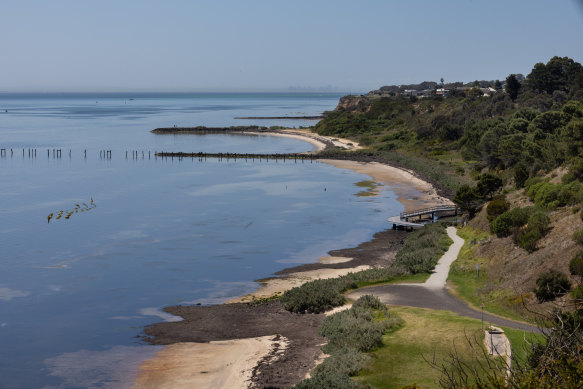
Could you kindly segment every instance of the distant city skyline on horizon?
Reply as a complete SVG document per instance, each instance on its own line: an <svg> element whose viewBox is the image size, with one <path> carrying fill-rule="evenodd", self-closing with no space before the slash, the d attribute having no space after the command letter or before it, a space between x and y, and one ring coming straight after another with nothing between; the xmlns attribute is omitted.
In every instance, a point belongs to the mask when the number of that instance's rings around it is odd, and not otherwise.
<svg viewBox="0 0 583 389"><path fill-rule="evenodd" d="M115 92L299 92L364 93L386 85L412 84L444 78L445 82L504 79L511 73L528 74L536 62L545 63L554 56L566 56L583 63L583 47L579 37L583 35L583 0L561 0L551 3L545 0L472 2L457 0L437 3L429 0L409 2L385 2L370 0L356 4L345 0L312 3L302 0L292 3L258 0L244 3L231 0L208 2L178 0L162 5L154 1L139 1L86 3L63 0L50 2L24 1L4 4L0 20L0 32L5 38L0 44L3 60L0 76L0 92L94 92L98 93Z"/></svg>

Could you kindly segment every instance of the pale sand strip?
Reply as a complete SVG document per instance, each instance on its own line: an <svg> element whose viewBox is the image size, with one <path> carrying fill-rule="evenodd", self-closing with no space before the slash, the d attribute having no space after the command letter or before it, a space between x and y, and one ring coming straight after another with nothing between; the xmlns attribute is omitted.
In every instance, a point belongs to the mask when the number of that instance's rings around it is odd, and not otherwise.
<svg viewBox="0 0 583 389"><path fill-rule="evenodd" d="M313 280L335 278L345 275L351 272L356 272L369 269L371 266L363 265L358 267L339 269L321 269L292 273L280 278L274 278L263 281L261 287L256 291L250 294L244 296L231 299L226 303L250 302L254 299L268 298L275 295L279 295L288 290Z"/></svg>
<svg viewBox="0 0 583 389"><path fill-rule="evenodd" d="M453 204L450 200L438 195L434 187L429 183L417 177L410 171L383 164L376 162L361 162L345 160L330 160L322 159L321 161L329 164L338 168L348 169L358 173L370 176L375 181L387 185L398 196L397 199L407 210L419 208L424 208L444 204Z"/></svg>
<svg viewBox="0 0 583 389"><path fill-rule="evenodd" d="M246 134L270 136L278 136L301 140L316 146L317 151L325 150L326 146L325 141L331 142L335 146L350 150L355 150L363 148L356 142L348 139L330 137L319 135L308 130L302 129L283 129L276 132L246 132Z"/></svg>
<svg viewBox="0 0 583 389"><path fill-rule="evenodd" d="M142 364L133 388L148 389L177 389L204 388L211 389L234 388L248 388L253 369L261 359L266 357L274 347L274 336L265 336L263 337L212 342L208 343L178 343L167 346L153 357ZM281 337L278 343L282 344Z"/></svg>
<svg viewBox="0 0 583 389"><path fill-rule="evenodd" d="M249 134L263 136L271 136L282 137L301 140L305 142L309 143L313 145L317 148L316 152L322 150L327 146L323 142L319 141L316 137L309 136L307 135L303 135L293 132L284 133L285 130L281 130L281 133L274 133L248 132L245 134Z"/></svg>

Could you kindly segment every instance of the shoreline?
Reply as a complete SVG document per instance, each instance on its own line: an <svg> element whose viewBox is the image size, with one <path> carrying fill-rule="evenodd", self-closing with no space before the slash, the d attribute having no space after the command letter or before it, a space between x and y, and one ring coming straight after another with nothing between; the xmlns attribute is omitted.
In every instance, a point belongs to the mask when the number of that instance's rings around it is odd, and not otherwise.
<svg viewBox="0 0 583 389"><path fill-rule="evenodd" d="M262 308L232 317L233 311L239 311L251 304L241 304L269 298L314 279L335 277L376 266L388 266L400 248L405 234L390 230L377 232L371 240L351 249L333 250L328 257L319 257L318 262L281 270L272 277L259 281L261 285L256 291L247 295L234 298L223 304L212 306L214 324L208 329L209 323L199 320L210 307L190 306L165 307L164 311L184 317L182 322L155 324L144 329L151 343L168 345L152 358L143 363L134 384L134 388L190 387L188 385L217 388L244 387L262 384L289 386L305 377L321 357L322 338L317 336L316 329L324 314L314 315L301 315L281 312L282 308L277 300L257 306ZM347 160L321 159L323 163L369 176L375 181L390 188L406 210L448 203L452 202L439 195L433 185L417 177L413 172L378 162L363 162ZM272 131L245 132L252 135L279 136L302 140L316 146L316 152L335 147L355 150L361 147L350 140L319 136L308 130L285 129ZM248 323L241 323L243 328L215 329L215 324L229 327L233 320L242 318L258 327L265 327L262 332ZM217 362L225 358L240 369L217 369ZM296 319L296 327L306 327L302 333L297 333L298 328L290 328L285 335L283 327ZM277 340L273 340L277 334L289 339L283 350ZM215 340L211 331L225 332ZM281 382L282 366L289 376ZM218 359L206 358L206 354L222 356ZM198 332L202 326L206 329L203 336ZM246 345L247 353L241 353L242 345ZM266 321L274 323L263 323L262 316L269 317ZM217 315L225 315L223 320L217 320ZM186 360L190 361L188 367L184 364Z"/></svg>

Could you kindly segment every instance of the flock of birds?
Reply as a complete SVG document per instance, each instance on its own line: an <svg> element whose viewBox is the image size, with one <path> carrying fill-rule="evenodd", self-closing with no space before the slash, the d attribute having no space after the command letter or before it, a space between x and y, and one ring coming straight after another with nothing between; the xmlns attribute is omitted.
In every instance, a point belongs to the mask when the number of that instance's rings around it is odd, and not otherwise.
<svg viewBox="0 0 583 389"><path fill-rule="evenodd" d="M74 209L70 211L60 210L55 217L54 213L50 213L47 217L47 222L50 223L52 219L59 220L63 218L68 220L72 215L81 212L85 212L90 210L96 207L93 199L91 197L89 205L84 202L80 204L76 203Z"/></svg>

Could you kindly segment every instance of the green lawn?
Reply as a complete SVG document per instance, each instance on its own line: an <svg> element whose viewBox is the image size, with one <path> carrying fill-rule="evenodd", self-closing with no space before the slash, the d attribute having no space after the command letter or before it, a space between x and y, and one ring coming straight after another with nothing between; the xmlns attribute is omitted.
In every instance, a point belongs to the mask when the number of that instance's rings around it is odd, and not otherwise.
<svg viewBox="0 0 583 389"><path fill-rule="evenodd" d="M423 283L429 278L430 274L428 273L418 273L416 274L408 274L406 275L393 277L390 281L379 283L370 283L360 282L356 285L360 288L368 286L389 284L402 283Z"/></svg>
<svg viewBox="0 0 583 389"><path fill-rule="evenodd" d="M477 339L477 344L482 345L484 334L481 328L481 321L460 316L451 312L416 308L399 307L389 309L405 321L399 329L385 335L383 340L385 345L381 348L371 353L373 361L368 367L362 370L356 378L359 382L371 384L377 388L395 388L416 383L422 388L439 388L438 381L441 373L429 365L424 359L442 362L447 361L449 355L455 348L463 360L471 364L475 364L466 336L470 339ZM531 338L530 334L525 335L522 331L505 329L512 345L512 349L516 351L524 359L524 342Z"/></svg>
<svg viewBox="0 0 583 389"><path fill-rule="evenodd" d="M486 295L481 295L478 290L485 286L489 281L488 274L488 258L479 258L474 255L474 248L477 242L488 237L487 233L475 230L469 227L465 227L458 230L458 235L464 239L465 243L461 250L457 260L453 263L449 273L448 280L455 288L454 290L458 298L467 301L478 310L484 303L484 311L490 313L508 318L514 320L528 322L528 319L513 310L508 306L508 302L518 299L511 291L497 290L491 292ZM479 263L480 269L480 274L478 279L476 273L476 264Z"/></svg>

